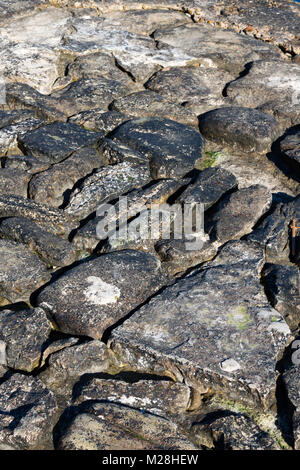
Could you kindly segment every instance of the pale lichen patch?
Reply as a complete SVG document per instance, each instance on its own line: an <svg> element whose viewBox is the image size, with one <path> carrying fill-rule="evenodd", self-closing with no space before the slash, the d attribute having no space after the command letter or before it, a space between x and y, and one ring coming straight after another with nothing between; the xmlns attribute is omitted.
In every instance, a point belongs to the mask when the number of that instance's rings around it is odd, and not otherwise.
<svg viewBox="0 0 300 470"><path fill-rule="evenodd" d="M105 305L117 302L121 294L121 292L119 288L111 284L104 282L100 277L91 276L86 279L89 285L85 290L84 294L88 302L95 305Z"/></svg>

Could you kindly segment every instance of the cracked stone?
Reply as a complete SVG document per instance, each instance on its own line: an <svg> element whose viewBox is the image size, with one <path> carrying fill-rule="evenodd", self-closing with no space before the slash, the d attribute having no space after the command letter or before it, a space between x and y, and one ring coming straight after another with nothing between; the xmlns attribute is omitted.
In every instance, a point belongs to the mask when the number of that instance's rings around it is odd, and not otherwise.
<svg viewBox="0 0 300 470"><path fill-rule="evenodd" d="M214 260L202 269L198 270L165 289L137 311L111 334L109 345L118 358L135 370L160 374L167 374L205 394L212 391L225 396L230 399L260 407L267 408L275 399L276 374L275 369L276 363L291 336L289 328L279 313L269 306L259 279L259 271L264 261L263 250L256 245L248 242L238 241L228 243ZM240 368L230 373L226 372L220 367L220 362L232 357L240 364Z"/></svg>
<svg viewBox="0 0 300 470"><path fill-rule="evenodd" d="M134 308L143 302L166 282L160 268L160 262L155 256L132 250L125 250L121 252L110 253L74 267L38 294L38 304L46 309L52 317L60 330L65 333L88 336L100 340L104 331L130 312Z"/></svg>
<svg viewBox="0 0 300 470"><path fill-rule="evenodd" d="M125 122L131 118L131 117L119 112L115 111L107 111L105 112L101 109L95 109L92 111L86 111L77 114L69 118L69 122L79 125L89 130L97 131L103 132L105 135L111 132L121 124Z"/></svg>
<svg viewBox="0 0 300 470"><path fill-rule="evenodd" d="M21 196L26 198L27 196L28 183L30 179L30 174L20 170L16 169L4 168L0 168L0 195L7 194L12 194L17 196Z"/></svg>
<svg viewBox="0 0 300 470"><path fill-rule="evenodd" d="M204 140L201 135L192 128L168 119L156 118L145 118L135 119L127 122L118 127L112 134L112 139L127 145L147 156L150 161L150 166L153 179L162 178L173 178L182 177L196 166L200 161L202 157L201 151L204 145Z"/></svg>
<svg viewBox="0 0 300 470"><path fill-rule="evenodd" d="M17 311L4 310L0 312L0 339L6 344L6 363L9 368L30 372L39 366L42 353L43 346L49 336L51 329L51 325L45 313L41 308L27 310Z"/></svg>
<svg viewBox="0 0 300 470"><path fill-rule="evenodd" d="M19 155L10 155L6 157L3 157L0 161L2 164L2 168L13 170L21 170L28 173L30 175L41 172L49 168L49 164L42 162L34 157L30 156ZM26 194L25 198L28 195Z"/></svg>
<svg viewBox="0 0 300 470"><path fill-rule="evenodd" d="M44 230L31 220L23 217L12 217L0 221L0 238L8 239L27 245L30 250L41 258L46 263L51 266L66 266L72 264L76 258L76 252L74 246L69 242L51 233Z"/></svg>

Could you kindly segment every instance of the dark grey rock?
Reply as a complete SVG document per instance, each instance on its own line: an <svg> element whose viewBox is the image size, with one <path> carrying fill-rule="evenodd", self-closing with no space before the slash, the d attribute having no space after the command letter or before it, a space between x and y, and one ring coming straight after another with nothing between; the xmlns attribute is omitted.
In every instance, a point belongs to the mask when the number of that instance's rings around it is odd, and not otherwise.
<svg viewBox="0 0 300 470"><path fill-rule="evenodd" d="M212 238L217 240L221 243L231 240L238 239L251 232L253 227L258 221L268 210L271 206L272 200L272 194L266 187L259 185L254 185L247 188L244 188L227 196L221 201L213 214L206 222L208 230Z"/></svg>
<svg viewBox="0 0 300 470"><path fill-rule="evenodd" d="M44 162L42 162L34 157L29 155L27 156L21 155L15 154L17 155L11 155L1 158L2 168L14 170L20 170L28 172L30 175L41 172L48 169L50 165Z"/></svg>
<svg viewBox="0 0 300 470"><path fill-rule="evenodd" d="M191 128L182 124L167 119L159 118L142 118L129 121L118 127L112 134L112 138L129 146L147 156L150 160L150 165L153 178L176 178L184 175L194 168L197 163L201 160L201 151L204 145L204 140L201 135Z"/></svg>
<svg viewBox="0 0 300 470"><path fill-rule="evenodd" d="M300 128L296 128L289 132L286 136L280 143L280 148L282 152L283 157L285 157L288 162L293 165L299 170L300 168Z"/></svg>
<svg viewBox="0 0 300 470"><path fill-rule="evenodd" d="M179 202L184 203L196 203L203 204L205 210L206 210L216 203L223 195L237 187L237 181L234 175L227 171L219 167L211 167L213 168L208 168L201 172L195 181L187 187L187 189L182 193L178 199Z"/></svg>
<svg viewBox="0 0 300 470"><path fill-rule="evenodd" d="M39 379L24 375L18 374L14 374L0 385L0 407L2 411L0 419L0 441L2 446L5 445L13 448L17 450L25 450L49 449L53 448L52 435L52 431L58 417L58 408L53 394L44 385Z"/></svg>
<svg viewBox="0 0 300 470"><path fill-rule="evenodd" d="M46 230L59 236L67 238L72 229L76 228L78 222L70 216L61 210L37 203L34 201L17 196L11 195L0 195L0 218L11 217L24 217L32 220Z"/></svg>
<svg viewBox="0 0 300 470"><path fill-rule="evenodd" d="M117 404L104 403L92 406L92 413L84 413L77 415L61 438L58 445L58 450L150 450L197 450L197 448L185 435L181 434L176 424L159 416Z"/></svg>
<svg viewBox="0 0 300 470"><path fill-rule="evenodd" d="M66 123L53 123L38 129L32 132L27 133L19 139L19 147L26 153L35 156L41 160L51 163L57 163L65 159L74 151L90 145L96 144L103 134L88 131L74 124Z"/></svg>
<svg viewBox="0 0 300 470"><path fill-rule="evenodd" d="M92 147L86 147L76 151L65 160L53 166L47 170L31 178L29 186L29 197L38 202L46 204L53 207L59 207L64 203L76 182L92 173L94 169L101 167L104 163L99 153Z"/></svg>
<svg viewBox="0 0 300 470"><path fill-rule="evenodd" d="M30 372L39 366L43 347L50 334L51 328L51 324L45 313L41 308L27 310L17 311L4 310L0 312L0 339L5 342L6 350L6 363L9 368Z"/></svg>
<svg viewBox="0 0 300 470"><path fill-rule="evenodd" d="M226 107L207 112L199 117L199 128L201 133L210 140L215 141L221 144L230 145L231 148L239 147L244 150L252 152L258 152L265 153L270 150L272 144L279 136L281 132L275 119L271 116L254 109L237 107Z"/></svg>
<svg viewBox="0 0 300 470"><path fill-rule="evenodd" d="M95 109L91 111L84 111L75 115L69 118L69 122L79 125L89 130L104 132L104 134L108 134L121 124L131 119L131 117L119 112L115 111L106 111L106 112L101 109Z"/></svg>
<svg viewBox="0 0 300 470"><path fill-rule="evenodd" d="M104 255L71 269L53 283L44 289L38 296L38 304L44 306L49 312L61 331L72 334L89 336L97 339L101 338L105 330L127 314L134 308L145 300L163 285L166 281L161 271L159 260L154 256L136 251L125 251L112 253Z"/></svg>
<svg viewBox="0 0 300 470"><path fill-rule="evenodd" d="M0 154L4 154L15 152L17 151L18 139L25 135L28 132L35 130L40 127L44 122L40 120L32 117L11 125L0 130Z"/></svg>
<svg viewBox="0 0 300 470"><path fill-rule="evenodd" d="M25 198L27 197L28 183L30 179L30 174L18 169L2 168L0 171L0 195L7 194L12 194L17 196L21 196Z"/></svg>
<svg viewBox="0 0 300 470"><path fill-rule="evenodd" d="M195 388L202 394L215 393L225 396L227 400L233 400L264 408L268 408L275 399L276 375L275 369L276 363L290 338L290 330L280 314L269 306L259 279L259 272L264 261L263 250L256 245L248 242L235 241L227 244L216 258L205 267L180 280L167 288L138 310L120 326L113 330L108 345L122 361L135 370L166 374Z"/></svg>
<svg viewBox="0 0 300 470"><path fill-rule="evenodd" d="M169 100L184 105L187 111L199 114L223 105L224 101L222 96L222 92L228 82L232 81L234 76L223 70L212 68L193 66L195 67L172 67L166 70L159 71L144 85L149 89L154 91L160 94Z"/></svg>
<svg viewBox="0 0 300 470"><path fill-rule="evenodd" d="M134 383L129 383L119 380L109 380L96 378L92 378L80 388L74 401L75 406L88 401L106 401L125 405L161 416L167 416L181 414L193 408L194 409L193 391L186 385L163 380L158 381L152 380L140 380Z"/></svg>
<svg viewBox="0 0 300 470"><path fill-rule="evenodd" d="M31 294L41 286L50 280L51 276L47 270L45 264L27 249L24 245L8 240L0 240L0 255L1 259L0 276L0 296L8 300L12 303L20 301L28 301Z"/></svg>
<svg viewBox="0 0 300 470"><path fill-rule="evenodd" d="M290 265L270 264L265 267L263 274L266 287L266 291L272 304L281 314L285 319L291 329L295 330L299 327L300 321L300 305L299 301L300 291L300 271L298 267L294 265Z"/></svg>
<svg viewBox="0 0 300 470"><path fill-rule="evenodd" d="M299 355L298 344L293 353L292 360L294 356L294 360L297 363L282 374L283 382L284 383L288 398L291 403L293 407L293 422L294 446L295 450L300 450L300 389L299 385L300 381Z"/></svg>
<svg viewBox="0 0 300 470"><path fill-rule="evenodd" d="M140 117L159 117L171 119L180 123L196 127L198 122L196 115L182 107L175 104L157 93L150 90L137 92L126 96L113 101L111 105L111 109L121 112L131 116Z"/></svg>
<svg viewBox="0 0 300 470"><path fill-rule="evenodd" d="M268 433L264 431L253 421L246 415L240 413L220 412L216 411L215 415L213 413L204 418L202 422L193 426L193 430L200 443L209 447L212 447L217 450L279 450L279 447Z"/></svg>
<svg viewBox="0 0 300 470"><path fill-rule="evenodd" d="M46 369L39 375L39 379L51 390L56 394L61 396L65 399L70 399L72 395L72 390L75 383L85 374L94 374L108 371L111 364L111 361L105 344L96 340L78 345L74 345L63 349L50 355Z"/></svg>
<svg viewBox="0 0 300 470"><path fill-rule="evenodd" d="M72 264L76 258L76 252L74 247L70 242L42 229L41 227L31 220L24 217L12 217L0 221L0 238L8 239L27 245L30 250L41 258L46 264L53 266L66 266Z"/></svg>
<svg viewBox="0 0 300 470"><path fill-rule="evenodd" d="M117 97L128 94L133 90L122 82L121 82L103 76L93 79L88 78L79 80L71 84L65 89L56 92L51 96L56 98L59 103L59 109L64 112L69 116L85 111L100 107L104 110L107 110L108 105Z"/></svg>

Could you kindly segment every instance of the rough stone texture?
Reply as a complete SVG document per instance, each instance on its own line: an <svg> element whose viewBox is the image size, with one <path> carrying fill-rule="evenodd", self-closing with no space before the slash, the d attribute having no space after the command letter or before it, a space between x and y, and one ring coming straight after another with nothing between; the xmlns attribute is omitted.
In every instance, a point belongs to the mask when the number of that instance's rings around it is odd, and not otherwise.
<svg viewBox="0 0 300 470"><path fill-rule="evenodd" d="M118 127L112 134L112 138L129 146L147 156L150 160L150 165L152 172L152 178L162 178L179 177L183 176L195 167L196 163L201 160L201 150L204 144L204 140L201 135L191 128L167 119L159 118L142 118L129 121Z"/></svg>
<svg viewBox="0 0 300 470"><path fill-rule="evenodd" d="M213 238L223 243L229 240L238 239L249 233L263 214L267 212L271 205L272 199L272 194L263 186L255 185L240 190L227 196L220 202L217 210L207 222L208 229Z"/></svg>
<svg viewBox="0 0 300 470"><path fill-rule="evenodd" d="M3 168L5 169L0 169L0 194L12 194L26 198L27 196L27 191L28 183L30 179L30 175L23 171L16 169Z"/></svg>
<svg viewBox="0 0 300 470"><path fill-rule="evenodd" d="M175 424L161 417L145 412L116 404L100 404L93 407L93 414L83 413L78 415L73 421L59 442L58 449L63 450L164 450L197 450L197 447L183 435L179 431Z"/></svg>
<svg viewBox="0 0 300 470"><path fill-rule="evenodd" d="M223 195L236 188L237 184L236 178L229 172L218 167L208 168L201 172L193 183L188 186L186 190L182 193L178 199L179 202L184 203L196 203L203 204L205 210L206 210L216 203Z"/></svg>
<svg viewBox="0 0 300 470"><path fill-rule="evenodd" d="M194 407L192 390L184 384L175 383L170 381L141 380L135 383L130 384L123 381L92 378L78 390L78 395L73 403L77 405L90 400L97 401L108 401L125 405L162 416L178 415Z"/></svg>
<svg viewBox="0 0 300 470"><path fill-rule="evenodd" d="M54 93L52 96L57 99L59 103L58 106L60 110L65 112L69 116L101 106L103 110L107 110L108 105L117 97L130 93L131 89L122 82L103 77L92 79L82 79L72 83L66 88Z"/></svg>
<svg viewBox="0 0 300 470"><path fill-rule="evenodd" d="M270 300L271 300L272 304L282 315L285 318L291 329L295 330L299 327L300 319L300 305L299 300L300 290L299 292L300 284L300 269L294 265L286 265L273 264L267 265L264 271L264 276L266 287L266 291Z"/></svg>
<svg viewBox="0 0 300 470"><path fill-rule="evenodd" d="M204 114L199 117L199 128L201 133L207 138L216 142L229 145L233 147L239 147L247 151L265 153L270 150L271 145L280 136L280 130L275 119L269 115L249 108L233 107L226 107L220 109L214 110Z"/></svg>
<svg viewBox="0 0 300 470"><path fill-rule="evenodd" d="M279 446L275 444L273 439L247 416L242 414L236 414L227 412L222 415L215 417L213 413L200 423L193 426L193 430L196 436L202 444L207 445L215 449L224 450L279 450Z"/></svg>
<svg viewBox="0 0 300 470"><path fill-rule="evenodd" d="M0 218L9 217L24 217L32 220L46 230L59 236L65 237L79 224L73 218L59 209L49 207L45 205L37 203L34 201L17 196L11 195L0 196Z"/></svg>
<svg viewBox="0 0 300 470"><path fill-rule="evenodd" d="M270 307L259 282L258 274L263 262L263 252L257 245L239 241L227 244L216 258L205 268L199 270L164 290L136 312L133 316L112 332L109 345L122 361L136 370L160 373L166 372L180 382L184 380L187 385L192 385L202 393L216 392L241 402L254 402L258 406L267 407L275 400L275 366L278 358L290 337L290 330L280 314Z"/></svg>
<svg viewBox="0 0 300 470"><path fill-rule="evenodd" d="M45 385L56 394L63 396L65 399L71 397L73 385L85 374L93 374L108 371L110 364L110 360L106 345L96 340L78 345L71 346L50 355L48 362L48 367L39 376Z"/></svg>
<svg viewBox="0 0 300 470"><path fill-rule="evenodd" d="M0 153L5 154L13 149L17 148L19 138L23 138L21 137L28 132L35 130L41 126L43 122L33 117L29 117L24 119L24 121L19 122L3 128L0 131Z"/></svg>
<svg viewBox="0 0 300 470"><path fill-rule="evenodd" d="M85 130L76 125L68 123L54 123L40 128L35 131L27 133L19 139L19 144L22 150L26 153L35 156L41 160L51 163L57 163L68 157L72 152L81 148L90 145L96 144L103 134L101 133L96 133Z"/></svg>
<svg viewBox="0 0 300 470"><path fill-rule="evenodd" d="M195 114L192 113L182 107L177 105L166 99L162 96L150 90L138 92L113 101L111 105L111 109L125 113L128 115L138 117L148 117L152 116L166 118L188 125L196 127L198 122Z"/></svg>
<svg viewBox="0 0 300 470"><path fill-rule="evenodd" d="M280 57L280 51L275 47L264 42L238 34L232 31L216 28L208 24L189 24L176 27L166 28L155 32L154 37L158 41L180 49L192 57L197 58L202 66L207 67L215 68L219 67L237 75L244 69L244 65L249 62L261 59L267 59ZM213 68L210 73L213 77Z"/></svg>
<svg viewBox="0 0 300 470"><path fill-rule="evenodd" d="M51 277L44 264L23 245L9 240L0 240L1 265L0 270L0 296L12 302L23 301L21 300L28 301L31 294L42 285L49 281Z"/></svg>
<svg viewBox="0 0 300 470"><path fill-rule="evenodd" d="M6 364L9 368L30 372L38 366L40 362L43 346L49 336L51 329L51 325L45 313L41 308L26 310L16 311L5 310L0 312L0 339L5 342L6 352Z"/></svg>
<svg viewBox="0 0 300 470"><path fill-rule="evenodd" d="M93 147L87 147L76 151L69 157L65 160L53 166L49 169L33 177L30 182L29 189L29 197L35 201L49 205L53 207L59 207L64 203L76 182L89 175L97 168L101 167L103 163L101 156Z"/></svg>
<svg viewBox="0 0 300 470"><path fill-rule="evenodd" d="M265 106L265 111L268 103L270 103L270 108L279 107L274 116L280 121L283 120L287 125L296 124L299 117L299 89L300 67L298 64L293 64L289 62L268 60L254 62L245 76L240 78L233 82L227 87L226 92L229 99L234 105L249 107L260 107ZM289 113L285 110L291 105L292 106ZM289 124L287 124L287 114L289 114ZM282 102L285 108L280 108Z"/></svg>
<svg viewBox="0 0 300 470"><path fill-rule="evenodd" d="M0 221L0 238L8 239L27 245L30 250L37 255L46 263L52 266L66 266L72 264L76 258L76 253L74 247L67 241L51 233L44 230L31 220L21 217L12 217Z"/></svg>
<svg viewBox="0 0 300 470"><path fill-rule="evenodd" d="M90 130L104 132L104 134L108 134L121 124L124 122L132 118L131 117L119 112L113 111L107 111L105 112L101 109L96 108L92 111L85 111L69 118L69 122L77 124L85 128Z"/></svg>
<svg viewBox="0 0 300 470"><path fill-rule="evenodd" d="M184 105L184 107L196 114L200 114L206 111L224 105L224 100L222 96L222 92L226 84L234 79L234 76L226 71L213 68L201 67L175 67L163 70L158 72L146 83L146 87L164 96L169 100Z"/></svg>
<svg viewBox="0 0 300 470"><path fill-rule="evenodd" d="M43 306L49 312L61 331L72 334L89 336L99 340L107 328L111 326L121 318L127 315L131 310L144 301L163 285L166 281L161 271L159 260L154 256L136 251L125 250L121 252L110 253L79 265L71 269L52 284L46 287L38 296L38 305Z"/></svg>
<svg viewBox="0 0 300 470"><path fill-rule="evenodd" d="M2 445L11 447L16 450L45 449L51 449L52 443L52 430L58 416L58 408L54 396L43 384L40 380L32 377L19 374L13 374L0 385L0 407L2 411L0 421L0 441Z"/></svg>
<svg viewBox="0 0 300 470"><path fill-rule="evenodd" d="M17 155L10 155L6 157L1 158L2 168L13 170L21 170L28 173L30 175L41 172L49 168L49 164L40 161L34 157L29 155L29 156L20 155L16 154Z"/></svg>
<svg viewBox="0 0 300 470"><path fill-rule="evenodd" d="M294 408L293 419L294 443L294 448L299 451L300 447L300 412L299 405L300 407L299 381L300 377L299 376L300 372L299 365L299 353L298 348L294 352L297 364L293 366L283 373L283 380L287 392L287 396Z"/></svg>
<svg viewBox="0 0 300 470"><path fill-rule="evenodd" d="M291 130L287 135L280 143L280 148L282 152L283 157L285 157L289 163L295 166L299 171L300 165L300 128L296 128Z"/></svg>

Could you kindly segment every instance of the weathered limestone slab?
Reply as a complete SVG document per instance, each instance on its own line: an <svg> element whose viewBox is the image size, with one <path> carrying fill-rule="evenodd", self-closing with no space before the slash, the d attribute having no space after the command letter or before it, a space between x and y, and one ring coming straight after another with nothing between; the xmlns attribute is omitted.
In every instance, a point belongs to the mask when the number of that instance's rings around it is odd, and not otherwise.
<svg viewBox="0 0 300 470"><path fill-rule="evenodd" d="M127 314L134 308L145 300L165 283L165 278L161 271L159 260L154 256L136 251L125 250L121 252L110 253L79 265L67 272L53 283L45 288L38 296L38 304L43 306L49 312L61 331L72 334L89 336L97 339L101 338L105 330Z"/></svg>
<svg viewBox="0 0 300 470"><path fill-rule="evenodd" d="M259 279L259 271L263 263L263 250L254 244L239 241L227 244L216 258L203 269L197 271L164 290L136 312L133 316L112 332L108 345L126 365L143 372L168 373L179 381L195 387L202 393L219 393L230 399L251 403L257 406L268 407L275 399L276 374L275 365L290 337L290 330L280 314L269 306Z"/></svg>

